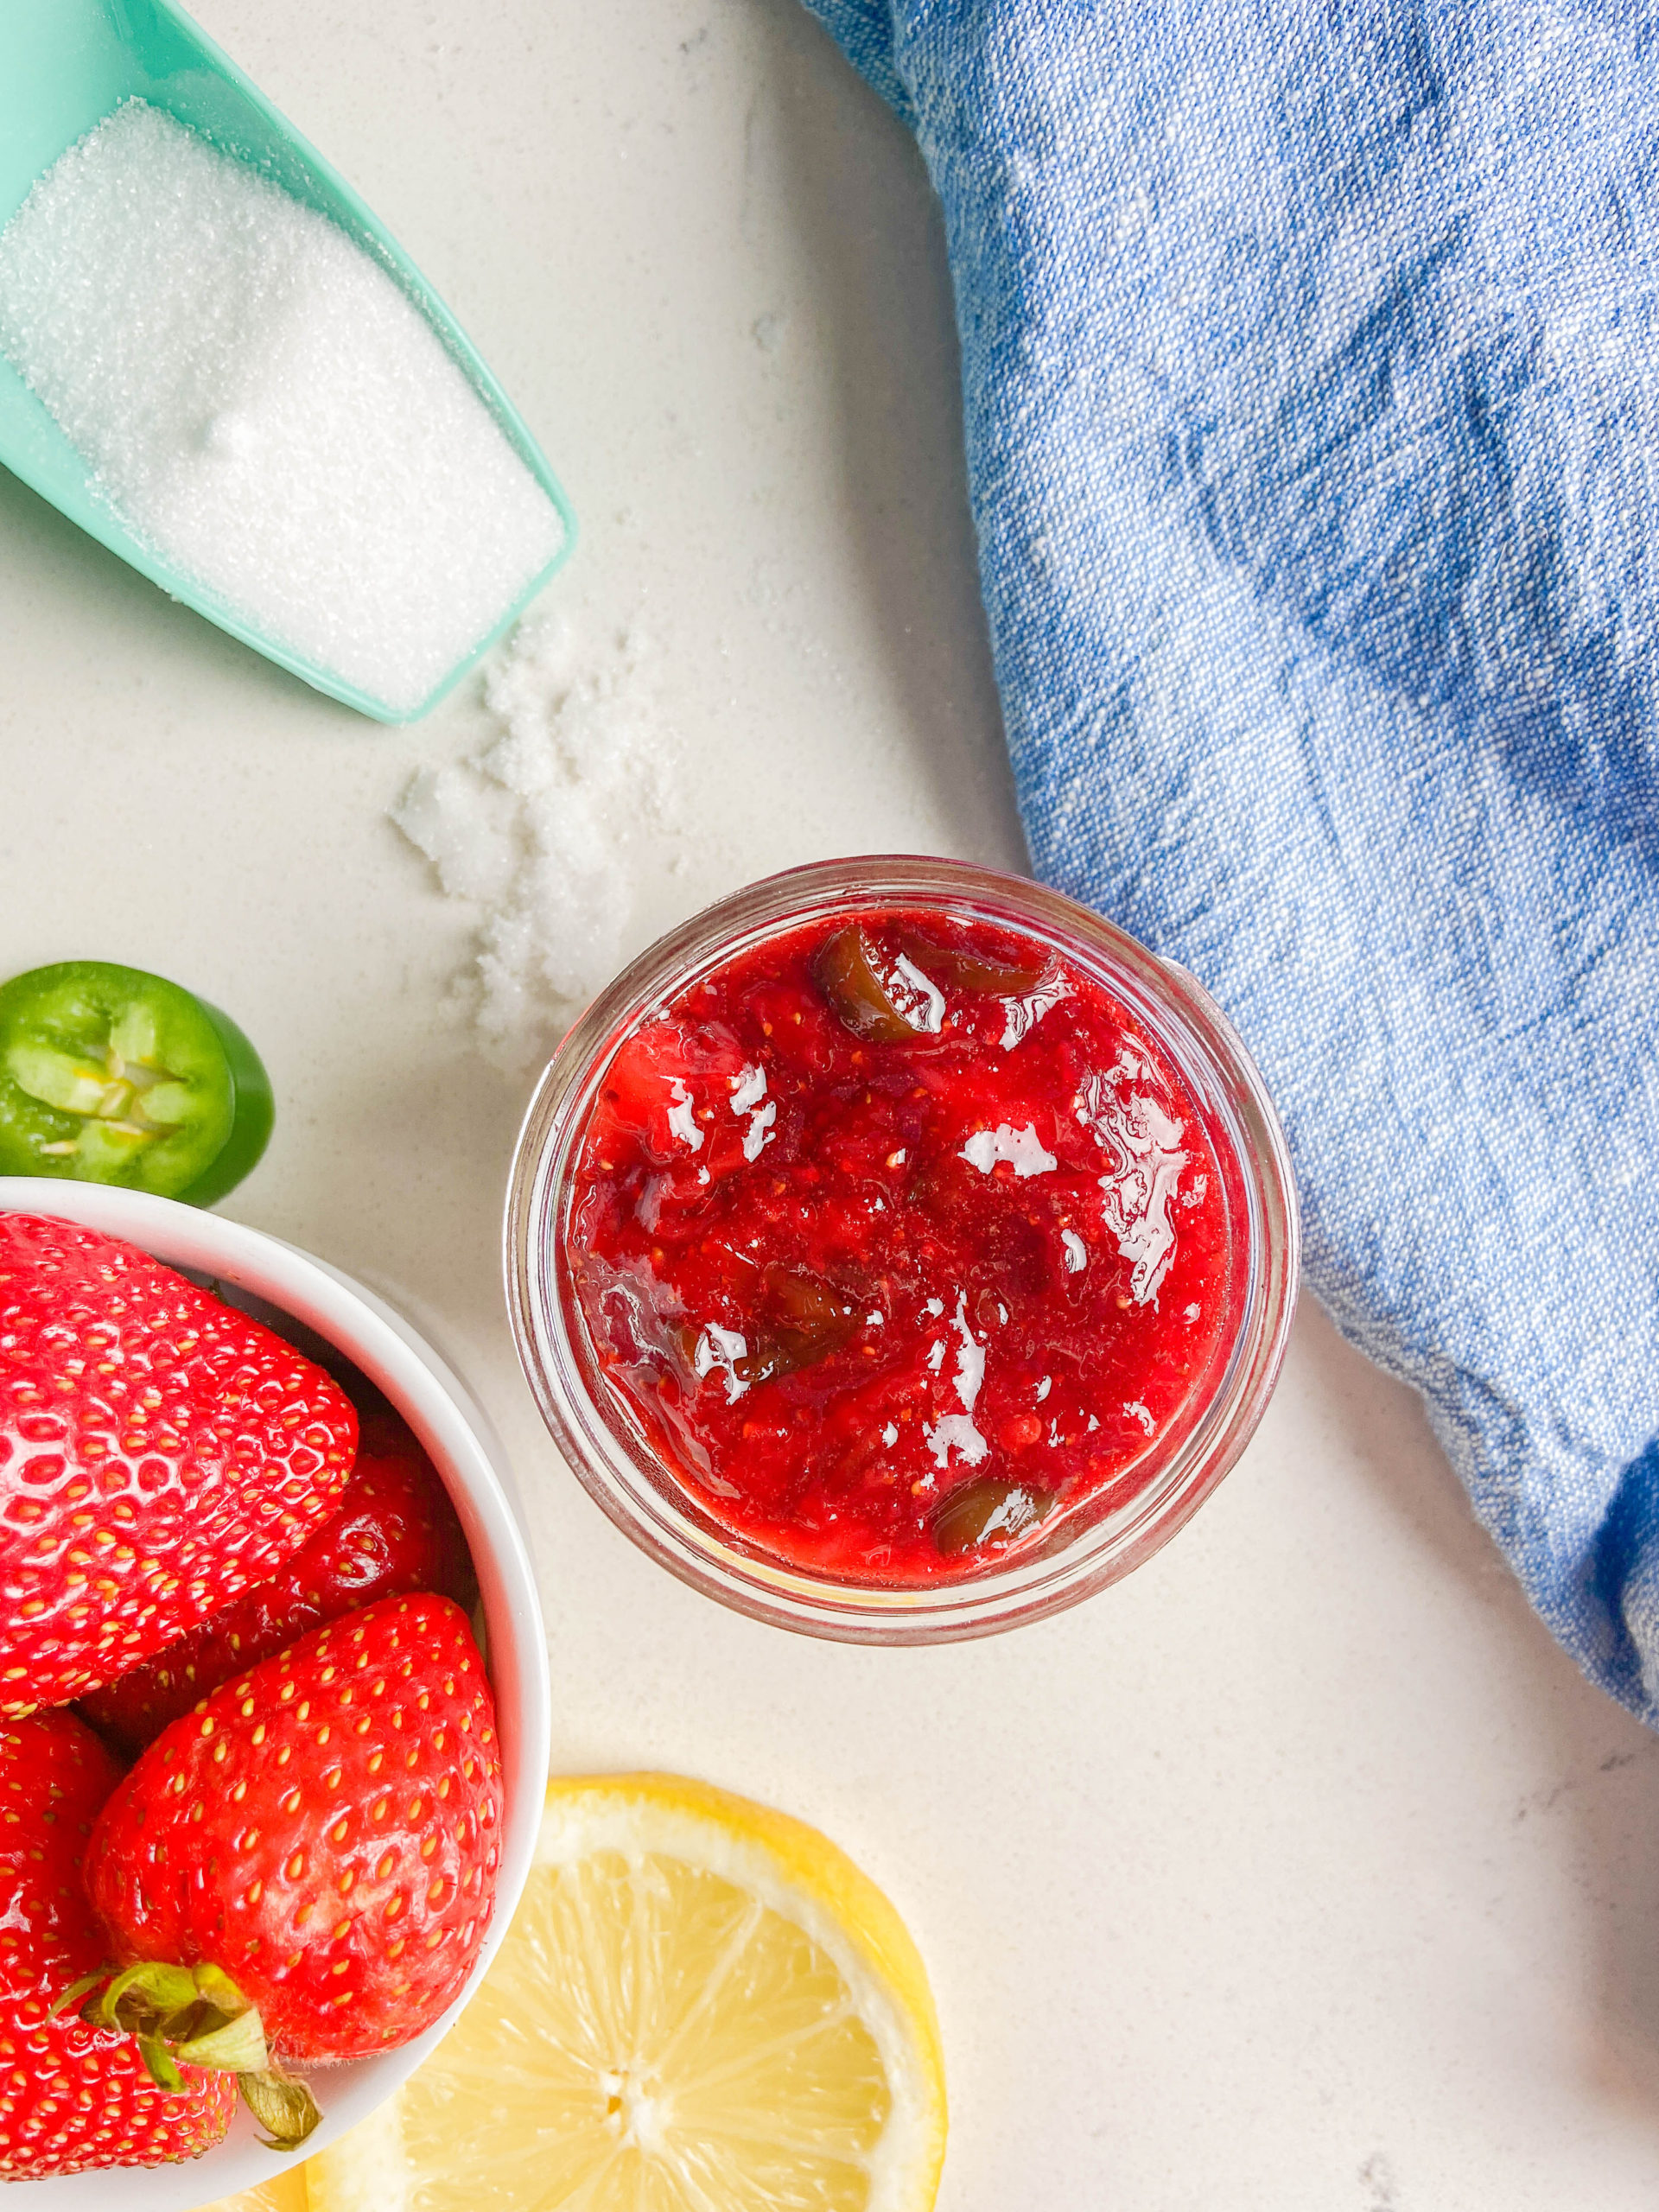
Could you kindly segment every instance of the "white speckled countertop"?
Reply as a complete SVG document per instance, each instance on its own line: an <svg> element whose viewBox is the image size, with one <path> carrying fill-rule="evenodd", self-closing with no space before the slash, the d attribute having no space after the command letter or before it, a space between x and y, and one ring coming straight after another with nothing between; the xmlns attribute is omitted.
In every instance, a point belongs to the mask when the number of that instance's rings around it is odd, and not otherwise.
<svg viewBox="0 0 1659 2212"><path fill-rule="evenodd" d="M604 1521L557 1463L517 1375L497 1281L497 1218L524 1087L480 1058L454 994L474 925L385 819L415 767L466 755L483 728L474 691L407 733L357 721L168 602L0 474L0 973L82 953L173 973L233 1012L262 1045L281 1099L270 1159L228 1210L325 1255L404 1304L474 1378L516 1454L550 1622L557 1759L575 1769L654 1764L700 1773L813 1819L860 1857L906 1913L930 1961L944 2020L955 2113L945 2212L1646 2212L1659 2186L1659 1744L1582 1682L1534 1619L1469 1513L1414 1405L1304 1311L1284 1383L1252 1451L1198 1522L1130 1582L1058 1621L991 1643L917 1656L816 1646L730 1618L666 1579ZM635 638L637 700L672 756L673 822L628 847L633 943L743 880L811 856L907 847L1018 865L1021 855L976 593L958 446L953 341L938 227L912 145L791 0L199 0L199 17L364 193L455 307L563 474L585 536L554 594L581 652Z"/></svg>

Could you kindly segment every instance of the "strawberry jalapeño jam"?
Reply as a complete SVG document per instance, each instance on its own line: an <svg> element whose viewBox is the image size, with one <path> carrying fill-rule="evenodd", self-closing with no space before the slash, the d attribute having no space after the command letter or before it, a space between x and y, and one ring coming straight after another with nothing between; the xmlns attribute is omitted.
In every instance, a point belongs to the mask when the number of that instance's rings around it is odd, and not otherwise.
<svg viewBox="0 0 1659 2212"><path fill-rule="evenodd" d="M919 1585L971 1576L1131 1502L1191 1427L1238 1332L1244 1273L1239 1245L1241 1171L1234 1150L1142 1017L1065 948L969 912L874 901L783 929L712 964L646 1010L613 1050L572 1154L564 1250L577 1308L603 1384L664 1465L709 1516L743 1542L820 1576L866 1584Z"/></svg>

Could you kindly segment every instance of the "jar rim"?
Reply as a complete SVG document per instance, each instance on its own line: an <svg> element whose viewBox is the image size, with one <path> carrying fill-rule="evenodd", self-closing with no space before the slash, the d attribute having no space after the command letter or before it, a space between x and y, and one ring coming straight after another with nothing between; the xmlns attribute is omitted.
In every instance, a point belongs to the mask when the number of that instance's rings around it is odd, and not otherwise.
<svg viewBox="0 0 1659 2212"><path fill-rule="evenodd" d="M521 1365L553 1440L589 1495L628 1536L680 1580L753 1618L834 1641L914 1644L976 1637L1051 1615L1122 1578L1177 1533L1236 1463L1257 1425L1281 1367L1294 1313L1300 1243L1297 1195L1283 1131L1255 1064L1219 1007L1188 970L1156 955L1095 911L1028 879L971 863L918 855L880 855L808 864L758 880L705 908L650 945L596 996L554 1052L531 1099L515 1147L502 1233L508 1313ZM1248 1233L1240 1312L1223 1376L1185 1437L1143 1490L1061 1544L992 1564L970 1575L922 1584L877 1584L834 1579L760 1550L712 1519L639 1439L626 1438L588 1380L558 1291L558 1216L600 1077L622 1039L658 1006L744 949L821 915L868 911L872 905L933 907L1048 936L1130 1005L1224 1128L1239 1168Z"/></svg>

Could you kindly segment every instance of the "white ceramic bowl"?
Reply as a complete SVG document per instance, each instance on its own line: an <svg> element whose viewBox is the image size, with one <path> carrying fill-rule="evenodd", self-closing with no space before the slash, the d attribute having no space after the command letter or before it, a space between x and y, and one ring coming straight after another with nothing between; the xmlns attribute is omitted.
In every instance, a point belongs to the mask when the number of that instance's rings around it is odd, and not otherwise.
<svg viewBox="0 0 1659 2212"><path fill-rule="evenodd" d="M398 1410L429 1453L454 1500L471 1548L480 1585L504 1764L505 1811L495 1914L468 1986L450 2012L423 2037L397 2050L313 2076L326 2116L308 2150L319 2149L386 2100L441 2038L487 1967L523 1892L542 1814L550 1745L550 1688L543 1622L529 1554L509 1497L512 1482L500 1443L470 1392L428 1343L380 1299L336 1269L268 1234L168 1199L92 1185L0 1177L0 1210L67 1218L130 1242L165 1262L206 1272L288 1315L344 1353ZM223 2145L195 2163L148 2170L124 2168L4 2186L4 2212L185 2212L266 2180L296 2163L263 2150L245 2112Z"/></svg>

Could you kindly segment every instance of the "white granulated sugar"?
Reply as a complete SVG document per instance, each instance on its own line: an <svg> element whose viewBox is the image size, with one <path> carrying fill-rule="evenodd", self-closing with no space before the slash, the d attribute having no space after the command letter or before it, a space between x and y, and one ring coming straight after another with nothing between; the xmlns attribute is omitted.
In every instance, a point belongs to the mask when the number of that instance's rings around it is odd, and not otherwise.
<svg viewBox="0 0 1659 2212"><path fill-rule="evenodd" d="M482 1037L505 1065L521 1066L549 1049L575 1012L624 963L633 913L632 849L645 836L658 857L664 837L663 796L670 742L645 699L641 672L645 649L636 634L625 635L601 653L579 653L563 624L543 613L520 623L503 658L486 677L485 699L500 732L474 760L417 772L392 813L392 821L435 867L444 893L483 908L473 997Z"/></svg>
<svg viewBox="0 0 1659 2212"><path fill-rule="evenodd" d="M258 631L397 712L411 711L493 626L562 543L561 517L431 326L381 266L326 219L150 105L132 100L59 159L0 234L0 346L84 458L105 496L134 533Z"/></svg>

